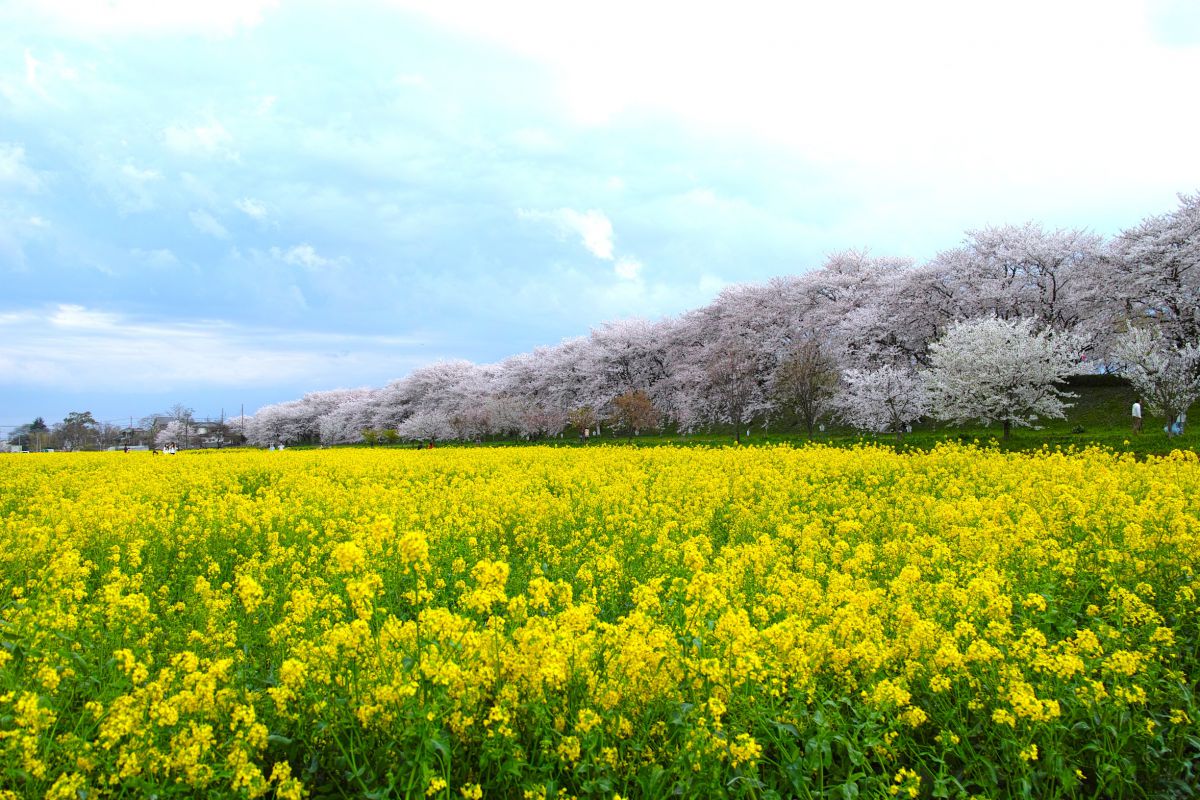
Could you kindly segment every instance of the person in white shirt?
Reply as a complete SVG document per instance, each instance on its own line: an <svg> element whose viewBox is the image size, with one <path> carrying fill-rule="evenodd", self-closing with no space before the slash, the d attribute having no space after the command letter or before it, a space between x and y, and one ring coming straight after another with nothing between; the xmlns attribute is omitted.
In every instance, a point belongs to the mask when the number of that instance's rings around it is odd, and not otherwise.
<svg viewBox="0 0 1200 800"><path fill-rule="evenodd" d="M1140 401L1134 401L1132 408L1132 428L1134 433L1141 433L1143 424L1142 409Z"/></svg>

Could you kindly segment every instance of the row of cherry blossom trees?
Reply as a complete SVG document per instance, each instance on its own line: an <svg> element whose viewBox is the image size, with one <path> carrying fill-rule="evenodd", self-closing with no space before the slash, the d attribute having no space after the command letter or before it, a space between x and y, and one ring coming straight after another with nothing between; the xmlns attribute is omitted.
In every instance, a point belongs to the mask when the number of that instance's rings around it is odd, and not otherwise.
<svg viewBox="0 0 1200 800"><path fill-rule="evenodd" d="M716 425L732 426L736 436L749 426L794 419L811 432L820 419L832 417L864 430L901 432L916 419L977 420L1009 428L1062 414L1066 397L1057 386L1074 371L1123 370L1151 407L1166 415L1182 413L1200 392L1200 193L1181 196L1178 209L1145 220L1108 241L1082 230L1047 230L1034 223L969 231L962 244L922 264L855 251L832 254L820 269L755 285L731 286L705 307L657 322L635 319L605 323L586 335L489 364L447 360L424 367L382 388L314 392L294 401L265 407L243 422L251 443L318 441L325 444L388 440L476 440L488 437L551 437L605 426L631 432L668 424L684 432Z"/></svg>

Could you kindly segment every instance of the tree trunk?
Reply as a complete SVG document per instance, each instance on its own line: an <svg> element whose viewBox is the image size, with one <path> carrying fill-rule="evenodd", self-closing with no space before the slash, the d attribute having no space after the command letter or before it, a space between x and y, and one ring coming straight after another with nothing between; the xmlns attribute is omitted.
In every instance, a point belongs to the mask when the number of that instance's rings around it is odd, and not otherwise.
<svg viewBox="0 0 1200 800"><path fill-rule="evenodd" d="M1010 436L1011 428L1011 421L1006 419L1003 424L1003 439L1008 440Z"/></svg>

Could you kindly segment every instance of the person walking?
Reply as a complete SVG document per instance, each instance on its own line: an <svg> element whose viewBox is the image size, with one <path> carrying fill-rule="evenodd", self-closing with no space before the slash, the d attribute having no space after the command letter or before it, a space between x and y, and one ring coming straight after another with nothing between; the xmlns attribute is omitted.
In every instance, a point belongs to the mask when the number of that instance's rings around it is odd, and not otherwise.
<svg viewBox="0 0 1200 800"><path fill-rule="evenodd" d="M1132 427L1133 433L1137 434L1142 431L1143 423L1142 407L1139 401L1135 401L1132 406Z"/></svg>

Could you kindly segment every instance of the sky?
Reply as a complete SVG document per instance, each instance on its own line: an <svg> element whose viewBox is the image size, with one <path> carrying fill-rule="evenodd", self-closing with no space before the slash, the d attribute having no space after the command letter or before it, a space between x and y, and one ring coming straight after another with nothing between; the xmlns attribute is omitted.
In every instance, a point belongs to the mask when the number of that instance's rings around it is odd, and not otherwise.
<svg viewBox="0 0 1200 800"><path fill-rule="evenodd" d="M322 389L380 385L444 357L489 362L578 335L609 319L674 315L709 302L724 286L819 268L828 254L850 248L921 261L960 243L966 230L1030 220L1111 235L1177 205L1176 194L1200 189L1196 76L1200 75L1200 4L1189 0L781 3L372 1L332 3L244 0L163 3L158 0L0 0L0 426L86 410L114 424L183 403L202 417L227 416Z"/></svg>

